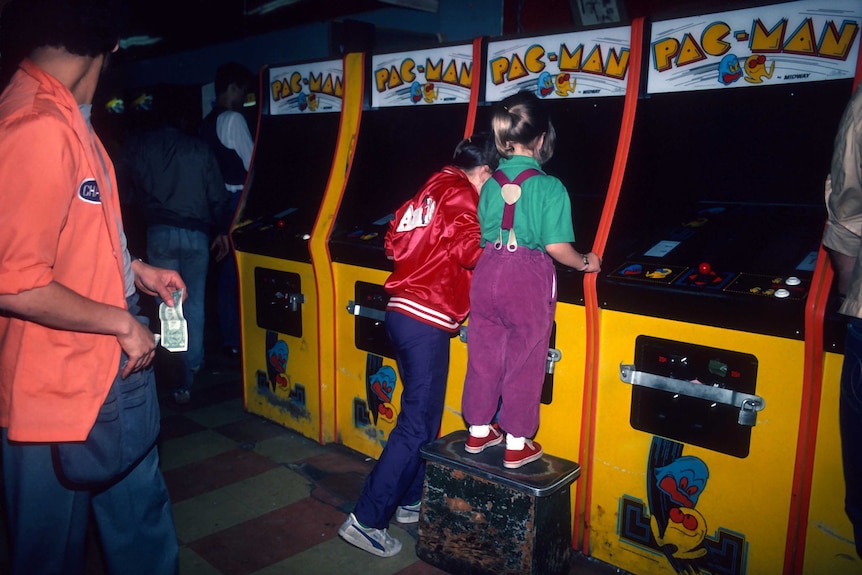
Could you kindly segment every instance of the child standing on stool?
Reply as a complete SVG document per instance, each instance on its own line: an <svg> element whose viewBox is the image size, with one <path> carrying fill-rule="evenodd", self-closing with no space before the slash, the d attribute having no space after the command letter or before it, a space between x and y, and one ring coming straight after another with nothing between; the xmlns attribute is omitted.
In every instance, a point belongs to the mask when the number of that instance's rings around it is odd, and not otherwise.
<svg viewBox="0 0 862 575"><path fill-rule="evenodd" d="M521 92L508 97L498 104L493 114L492 123L496 146L502 157L494 177L483 185L478 208L483 252L475 269L470 294L471 307L468 343L468 364L462 400L462 413L470 429L465 448L468 453L480 453L486 448L506 440L504 466L513 470L542 457L542 447L531 439L538 429L540 403L549 343L557 299L555 270L553 260L582 272L600 272L601 260L595 253L580 254L571 244L574 240L570 198L564 185L557 178L542 173L539 167L553 156L556 136L549 114L539 99L532 92ZM491 424L499 408L498 424Z"/></svg>

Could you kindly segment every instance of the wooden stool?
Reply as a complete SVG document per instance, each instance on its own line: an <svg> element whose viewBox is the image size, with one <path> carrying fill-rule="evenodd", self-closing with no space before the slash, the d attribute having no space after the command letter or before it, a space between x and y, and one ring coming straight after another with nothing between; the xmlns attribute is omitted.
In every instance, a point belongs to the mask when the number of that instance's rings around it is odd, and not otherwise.
<svg viewBox="0 0 862 575"><path fill-rule="evenodd" d="M450 573L479 575L528 574L554 575L568 573L572 542L571 527L570 486L580 475L579 464L546 454L539 460L512 471L503 467L504 444L488 448L476 455L465 453L466 430L454 432L423 447L421 453L427 462L416 549L417 556L424 561Z"/></svg>

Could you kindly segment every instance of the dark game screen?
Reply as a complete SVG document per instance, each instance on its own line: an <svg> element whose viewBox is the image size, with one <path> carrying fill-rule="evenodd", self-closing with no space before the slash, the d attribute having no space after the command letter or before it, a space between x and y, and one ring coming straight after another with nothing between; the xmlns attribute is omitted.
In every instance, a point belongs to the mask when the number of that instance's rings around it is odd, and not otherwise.
<svg viewBox="0 0 862 575"><path fill-rule="evenodd" d="M311 115L292 114L262 117L259 126L252 171L238 228L233 233L238 250L299 261L310 261L307 244L317 216L329 176L338 135L340 115L336 113Z"/></svg>
<svg viewBox="0 0 862 575"><path fill-rule="evenodd" d="M432 106L383 108L363 111L357 145L348 181L330 240L330 249L334 261L387 270L391 270L391 263L383 253L383 240L393 214L400 205L414 195L432 174L449 163L456 146L463 138L467 112L466 103Z"/></svg>
<svg viewBox="0 0 862 575"><path fill-rule="evenodd" d="M609 308L791 337L801 337L803 306L825 220L823 185L828 172L834 135L844 106L850 94L850 81L843 80L739 89L702 91L652 95L639 100L630 154L599 283L600 297Z"/></svg>

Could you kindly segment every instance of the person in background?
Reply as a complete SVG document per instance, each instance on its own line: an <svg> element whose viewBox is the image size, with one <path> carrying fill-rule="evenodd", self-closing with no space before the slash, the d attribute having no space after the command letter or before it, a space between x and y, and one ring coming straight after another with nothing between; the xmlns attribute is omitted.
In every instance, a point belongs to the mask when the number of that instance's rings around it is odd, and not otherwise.
<svg viewBox="0 0 862 575"><path fill-rule="evenodd" d="M56 450L60 442L84 442L114 381L150 368L155 352L154 334L136 317L138 290L173 302L171 291L186 288L177 272L156 268L131 257L126 247L113 164L89 121L94 92L111 53L117 49L120 29L116 4L110 0L8 0L0 17L0 34L25 55L0 98L0 176L10 184L0 188L0 416L4 494L13 575L83 574L90 515L97 525L106 566L112 574L169 574L178 572L178 546L169 497L161 472L156 444L121 476L98 486L70 482L63 473Z"/></svg>
<svg viewBox="0 0 862 575"><path fill-rule="evenodd" d="M146 224L147 256L149 264L179 272L189 289L182 310L188 326L188 350L179 353L183 368L179 383L173 393L175 403L184 404L190 402L193 380L204 361L205 294L209 261L210 241L217 250L216 260L226 257L229 244L223 232L229 227L231 194L226 188L215 155L206 141L187 133L188 120L184 105L165 90L156 93L153 105L154 127L133 138L125 154L125 168L131 188L126 194L132 204L141 210Z"/></svg>
<svg viewBox="0 0 862 575"><path fill-rule="evenodd" d="M826 180L825 197L828 217L822 243L828 251L836 274L838 292L842 300L839 312L849 317L845 342L843 367L840 382L839 419L845 487L845 510L853 526L857 555L862 556L862 447L858 441L862 436L862 88L857 88L845 109L835 138L830 173Z"/></svg>
<svg viewBox="0 0 862 575"><path fill-rule="evenodd" d="M226 187L231 194L230 212L232 217L236 211L242 190L245 184L252 158L253 142L247 123L241 112L245 102L252 76L248 69L236 62L230 62L219 66L215 78L216 103L213 109L204 119L200 127L200 133L211 146L216 155ZM230 355L238 355L240 348L238 277L235 258L227 236L229 230L225 229L218 239L223 245L217 248L219 253L225 253L230 255L224 259L216 258L218 264L217 281L219 318L223 350Z"/></svg>
<svg viewBox="0 0 862 575"><path fill-rule="evenodd" d="M397 554L403 545L386 530L392 515L401 523L418 522L424 470L419 448L437 438L441 423L449 364L450 339L457 333L469 310L469 293L472 271L481 252L479 245L480 231L476 215L479 190L497 166L498 156L490 134L477 134L457 144L451 164L433 175L414 196L397 210L385 237L385 252L394 262L394 270L383 286L390 296L385 317L386 331L395 348L398 368L403 384L400 414L380 457L368 477L354 510L339 529L339 535L349 543L378 556L387 557Z"/></svg>
<svg viewBox="0 0 862 575"><path fill-rule="evenodd" d="M565 187L558 179L541 171L540 167L552 157L556 136L550 117L542 102L532 92L519 92L499 102L493 113L492 124L496 145L502 157L498 170L483 188L478 209L484 251L475 270L470 296L471 311L467 369L462 400L462 414L470 428L464 450L475 454L504 441L503 430L507 433L503 465L513 470L542 457L542 447L531 439L538 429L540 403L549 343L556 305L556 275L553 260L583 272L600 271L600 259L595 253L581 254L571 244L574 240L570 199ZM499 408L498 424L493 422Z"/></svg>

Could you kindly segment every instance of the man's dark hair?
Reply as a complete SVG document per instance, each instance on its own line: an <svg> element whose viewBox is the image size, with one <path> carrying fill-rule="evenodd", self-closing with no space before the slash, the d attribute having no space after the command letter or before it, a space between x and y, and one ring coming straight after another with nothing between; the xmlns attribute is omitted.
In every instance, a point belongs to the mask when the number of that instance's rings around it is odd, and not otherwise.
<svg viewBox="0 0 862 575"><path fill-rule="evenodd" d="M222 65L217 68L214 85L216 95L224 93L232 83L241 88L249 89L252 76L249 70L244 66L236 62L229 62Z"/></svg>
<svg viewBox="0 0 862 575"><path fill-rule="evenodd" d="M111 52L120 40L123 17L122 6L120 0L7 0L0 22L0 34L4 48L8 45L14 50L26 55L36 48L44 46L62 47L74 54L93 57Z"/></svg>
<svg viewBox="0 0 862 575"><path fill-rule="evenodd" d="M22 59L38 47L61 47L74 54L93 57L111 52L119 41L125 16L125 3L121 0L8 0L0 15L0 61L2 65L4 79L12 73Z"/></svg>

